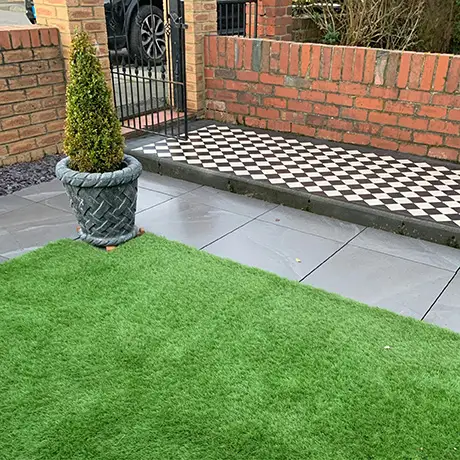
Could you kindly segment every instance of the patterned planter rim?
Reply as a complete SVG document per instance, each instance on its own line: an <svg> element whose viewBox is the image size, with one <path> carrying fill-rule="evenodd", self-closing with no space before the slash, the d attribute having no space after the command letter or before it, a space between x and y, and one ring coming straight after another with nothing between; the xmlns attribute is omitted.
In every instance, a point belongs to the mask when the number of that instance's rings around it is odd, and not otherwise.
<svg viewBox="0 0 460 460"><path fill-rule="evenodd" d="M124 155L124 162L127 166L122 169L111 172L99 173L88 173L75 171L69 168L70 157L66 157L58 162L56 166L56 177L65 185L69 185L79 187L110 187L131 182L137 179L140 175L142 171L142 167L139 161L135 158L129 155Z"/></svg>
<svg viewBox="0 0 460 460"><path fill-rule="evenodd" d="M129 155L125 155L122 169L116 171L103 173L88 173L75 171L69 168L70 157L66 157L56 165L56 176L64 185L79 225L78 233L81 240L97 246L115 246L123 243L137 236L137 228L135 224L136 199L137 195L137 180L142 171L142 166L137 159Z"/></svg>

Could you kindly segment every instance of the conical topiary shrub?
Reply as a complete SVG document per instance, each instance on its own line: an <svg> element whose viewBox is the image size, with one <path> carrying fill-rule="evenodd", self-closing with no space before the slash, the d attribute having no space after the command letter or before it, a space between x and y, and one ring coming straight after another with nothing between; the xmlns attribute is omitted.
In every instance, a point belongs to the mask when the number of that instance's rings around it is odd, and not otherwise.
<svg viewBox="0 0 460 460"><path fill-rule="evenodd" d="M86 32L81 31L76 34L72 42L70 61L70 79L67 86L66 119L64 146L64 151L70 158L70 167L76 171L93 173L94 172L107 172L119 169L123 160L124 139L121 133L121 125L118 119L112 103L110 91L107 85L99 60Z"/></svg>
<svg viewBox="0 0 460 460"><path fill-rule="evenodd" d="M135 217L137 194L137 182L142 170L140 163L134 158L128 155L124 155L121 128L111 101L110 92L94 49L86 33L80 32L73 38L70 66L70 79L67 89L67 116L65 134L64 149L67 156L56 165L56 175L62 182L68 195L79 225L78 233L82 240L98 246L111 246L120 244L136 236Z"/></svg>

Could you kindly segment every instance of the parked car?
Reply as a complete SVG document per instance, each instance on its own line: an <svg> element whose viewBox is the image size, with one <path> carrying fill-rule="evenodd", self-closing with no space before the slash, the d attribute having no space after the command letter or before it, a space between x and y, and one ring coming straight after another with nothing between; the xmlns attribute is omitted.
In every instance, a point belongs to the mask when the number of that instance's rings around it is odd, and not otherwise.
<svg viewBox="0 0 460 460"><path fill-rule="evenodd" d="M143 61L158 64L164 59L166 48L165 26L163 12L163 0L104 0L105 15L110 50L120 50L127 48L132 59L137 58ZM245 35L246 25L246 4L245 0L218 0L218 34L223 35ZM36 15L33 0L25 0L26 14L32 24L36 23Z"/></svg>
<svg viewBox="0 0 460 460"><path fill-rule="evenodd" d="M166 48L165 27L163 16L163 5L162 0L124 0L104 0L105 13L109 43L109 48L119 50L124 48L128 48L132 58L136 57L146 62L150 61L156 64L162 61L164 58Z"/></svg>
<svg viewBox="0 0 460 460"><path fill-rule="evenodd" d="M104 0L105 15L109 42L109 50L120 50L127 48L132 58L137 57L145 62L149 61L155 63L161 62L164 57L166 48L165 35L165 26L163 16L163 7L162 0L140 0ZM36 24L36 15L33 0L25 0L26 14L31 23Z"/></svg>
<svg viewBox="0 0 460 460"><path fill-rule="evenodd" d="M166 47L165 36L165 29L163 15L163 0L140 0L104 0L107 26L109 38L109 49L119 49L125 47L127 38L130 53L146 61L160 62L164 57ZM247 2L254 3L258 0L217 0L217 30L220 35L235 35L244 36L246 32L246 6Z"/></svg>

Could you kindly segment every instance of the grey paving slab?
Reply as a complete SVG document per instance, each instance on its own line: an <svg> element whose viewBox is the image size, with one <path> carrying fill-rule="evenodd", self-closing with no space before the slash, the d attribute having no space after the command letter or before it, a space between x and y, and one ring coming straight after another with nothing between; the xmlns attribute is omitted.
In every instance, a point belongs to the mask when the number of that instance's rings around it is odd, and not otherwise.
<svg viewBox="0 0 460 460"><path fill-rule="evenodd" d="M261 220L285 227L335 240L341 242L347 242L365 228L364 227L324 216L322 216L283 206L279 206L259 218Z"/></svg>
<svg viewBox="0 0 460 460"><path fill-rule="evenodd" d="M163 193L174 196L178 196L201 187L201 185L188 182L182 180L147 172L143 172L138 181L139 187Z"/></svg>
<svg viewBox="0 0 460 460"><path fill-rule="evenodd" d="M60 210L66 212L73 212L71 208L69 199L66 193L62 193L62 194L54 196L54 197L41 201L40 203Z"/></svg>
<svg viewBox="0 0 460 460"><path fill-rule="evenodd" d="M25 248L21 248L14 250L8 252L3 255L6 260L9 260L20 256L27 253L38 249L42 247L44 245L40 245L36 246L32 246ZM1 230L0 233L1 235Z"/></svg>
<svg viewBox="0 0 460 460"><path fill-rule="evenodd" d="M18 196L12 195L8 195L4 196L0 196L0 215L18 209L31 205L30 201ZM0 223L1 226L1 220Z"/></svg>
<svg viewBox="0 0 460 460"><path fill-rule="evenodd" d="M0 263L2 263L8 260L9 259L0 256Z"/></svg>
<svg viewBox="0 0 460 460"><path fill-rule="evenodd" d="M34 203L27 207L16 210L3 215L1 220L0 235L0 256L10 258L22 252L40 247L49 242L62 238L74 238L77 236L76 231L76 222L74 216L70 213L66 212L38 203Z"/></svg>
<svg viewBox="0 0 460 460"><path fill-rule="evenodd" d="M137 207L137 212L140 212L159 204L174 198L170 195L169 195L151 190L142 188L138 188Z"/></svg>
<svg viewBox="0 0 460 460"><path fill-rule="evenodd" d="M137 207L137 211L139 212L171 199L172 199L172 196L146 189L140 187L138 191ZM66 194L64 193L45 200L39 203L58 209L68 212L73 212L70 205L69 200Z"/></svg>
<svg viewBox="0 0 460 460"><path fill-rule="evenodd" d="M450 329L460 333L460 274L457 274L450 284L437 301L424 319L426 322Z"/></svg>
<svg viewBox="0 0 460 460"><path fill-rule="evenodd" d="M0 26L9 25L25 25L30 26L30 22L23 12L13 11L0 11Z"/></svg>
<svg viewBox="0 0 460 460"><path fill-rule="evenodd" d="M190 199L231 212L255 218L268 211L277 207L277 205L272 203L225 191L218 190L210 187L201 187L184 195L184 198Z"/></svg>
<svg viewBox="0 0 460 460"><path fill-rule="evenodd" d="M442 291L452 277L452 272L385 254L361 248L348 245L341 250L304 280L303 282L365 303L372 306L376 306L388 309L400 314L421 319Z"/></svg>
<svg viewBox="0 0 460 460"><path fill-rule="evenodd" d="M136 223L147 231L200 248L212 242L249 221L250 218L236 214L200 203L189 201L181 197L160 204L143 212L138 213L136 217Z"/></svg>
<svg viewBox="0 0 460 460"><path fill-rule="evenodd" d="M352 241L351 245L376 251L440 268L446 269L455 272L460 266L460 250L453 248L395 234L378 230L367 228L356 238Z"/></svg>
<svg viewBox="0 0 460 460"><path fill-rule="evenodd" d="M294 280L300 280L340 248L342 244L334 241L294 230L259 221L253 221L208 246L205 250L218 256L231 259L247 265L260 268Z"/></svg>
<svg viewBox="0 0 460 460"><path fill-rule="evenodd" d="M60 195L65 192L62 183L56 179L51 181L42 183L26 188L14 193L14 195L22 197L35 202L40 202L54 197Z"/></svg>

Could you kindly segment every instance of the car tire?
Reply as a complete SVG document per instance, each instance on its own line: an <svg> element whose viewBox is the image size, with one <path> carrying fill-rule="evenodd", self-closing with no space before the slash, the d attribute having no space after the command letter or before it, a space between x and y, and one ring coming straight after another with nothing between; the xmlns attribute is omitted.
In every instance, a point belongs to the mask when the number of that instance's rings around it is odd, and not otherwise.
<svg viewBox="0 0 460 460"><path fill-rule="evenodd" d="M129 52L132 58L136 58L142 62L153 65L157 65L164 61L166 52L166 46L165 27L162 10L155 6L146 5L142 5L139 9L137 14L133 17L130 29L129 38Z"/></svg>

